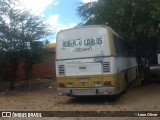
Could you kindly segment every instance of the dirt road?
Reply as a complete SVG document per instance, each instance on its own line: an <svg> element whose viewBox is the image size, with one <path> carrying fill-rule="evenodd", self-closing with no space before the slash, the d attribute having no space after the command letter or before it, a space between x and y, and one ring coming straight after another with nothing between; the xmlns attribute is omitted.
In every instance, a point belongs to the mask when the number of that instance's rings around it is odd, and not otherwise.
<svg viewBox="0 0 160 120"><path fill-rule="evenodd" d="M56 93L55 84L52 80L44 79L39 79L32 82L28 90L26 91L21 88L17 88L17 89L13 91L3 92L0 93L0 111L160 111L160 84L156 84L146 85L140 87L134 88L130 88L126 93L113 98L111 97L92 97L78 98L74 98L66 96L58 96ZM145 118L149 120L152 118ZM159 120L160 120L160 118L155 118ZM135 119L133 118L128 118L131 119ZM64 119L66 118L62 118L60 119ZM86 119L88 118L84 118L82 119ZM93 119L97 119L99 118L95 118ZM113 118L111 119L115 119L117 118Z"/></svg>

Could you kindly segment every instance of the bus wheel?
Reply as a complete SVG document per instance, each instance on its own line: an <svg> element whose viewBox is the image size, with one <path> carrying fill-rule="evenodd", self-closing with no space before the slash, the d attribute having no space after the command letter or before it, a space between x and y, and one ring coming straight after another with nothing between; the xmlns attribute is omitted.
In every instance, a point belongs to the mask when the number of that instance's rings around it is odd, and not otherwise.
<svg viewBox="0 0 160 120"><path fill-rule="evenodd" d="M124 94L127 90L126 79L125 81L124 79Z"/></svg>
<svg viewBox="0 0 160 120"><path fill-rule="evenodd" d="M128 78L127 73L125 73L124 86L124 92L126 92L128 88Z"/></svg>
<svg viewBox="0 0 160 120"><path fill-rule="evenodd" d="M136 80L138 77L138 71L136 67Z"/></svg>

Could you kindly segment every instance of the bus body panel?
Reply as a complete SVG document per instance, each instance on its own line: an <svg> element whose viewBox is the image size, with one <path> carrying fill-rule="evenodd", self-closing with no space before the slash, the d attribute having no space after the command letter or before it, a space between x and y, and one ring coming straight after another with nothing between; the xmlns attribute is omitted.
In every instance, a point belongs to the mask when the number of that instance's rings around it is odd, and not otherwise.
<svg viewBox="0 0 160 120"><path fill-rule="evenodd" d="M60 95L68 95L72 96L87 95L116 95L120 93L124 90L124 83L125 73L126 73L133 79L130 79L130 82L134 80L136 78L135 73L137 67L132 67L132 68L120 72L115 74L98 75L82 76L84 77L80 76L62 77L57 77L57 86L59 86L59 83L63 83L66 85L62 87L57 87L57 93ZM105 86L104 83L106 81L111 81L111 85L109 86ZM81 81L79 80L83 78L86 79L87 77L88 81L79 82ZM94 84L97 82L102 83L100 84ZM77 95L75 92L72 91L76 90L77 91ZM85 93L85 90L88 91L88 93ZM89 89L91 89L91 91L89 92ZM93 94L89 94L90 92ZM85 94L82 94L83 93Z"/></svg>
<svg viewBox="0 0 160 120"><path fill-rule="evenodd" d="M127 80L127 84L131 83L136 77L137 65L135 57L123 56L116 56L116 48L114 39L113 34L120 38L119 35L114 32L111 28L102 26L86 26L88 27L83 27L70 29L59 32L57 36L56 59L56 69L57 93L60 95L81 96L96 95L115 95L121 93L125 87L124 82L125 84Z"/></svg>
<svg viewBox="0 0 160 120"><path fill-rule="evenodd" d="M98 27L85 27L81 29L79 28L66 30L66 31L59 32L57 36L57 51L56 58L60 60L60 59L64 59L83 58L93 57L102 55L106 56L110 55L109 40L108 29L97 26Z"/></svg>
<svg viewBox="0 0 160 120"><path fill-rule="evenodd" d="M137 68L135 65L134 67L124 70L114 74L110 74L96 75L76 76L71 76L65 77L67 76L62 77L58 77L56 78L57 84L57 91L59 95L71 95L76 96L76 94L73 94L69 91L72 90L76 89L80 90L84 88L87 89L96 89L99 91L94 95L114 95L118 94L124 90L124 86L125 74L127 73L130 79L129 78L129 82L131 82L136 79L136 74L135 72ZM107 86L107 85L105 86L104 84L106 81L111 82L111 85ZM64 85L63 87L59 87L59 83L60 84L63 83ZM81 79L84 79L82 82ZM86 81L84 80L87 79ZM96 84L97 83L99 84ZM105 88L107 89L104 89ZM100 91L102 92L99 92ZM85 93L84 94L85 96Z"/></svg>

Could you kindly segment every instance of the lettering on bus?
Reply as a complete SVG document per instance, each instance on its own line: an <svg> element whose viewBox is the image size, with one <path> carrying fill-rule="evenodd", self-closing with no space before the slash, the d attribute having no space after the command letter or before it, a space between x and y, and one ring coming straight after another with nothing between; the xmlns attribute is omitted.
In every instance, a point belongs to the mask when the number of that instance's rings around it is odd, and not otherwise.
<svg viewBox="0 0 160 120"><path fill-rule="evenodd" d="M86 47L91 46L102 45L102 41L103 43L102 38L103 37L98 37L96 38L90 38L82 40L81 39L79 40L73 40L63 41L62 44L62 48L77 47L79 47L84 46L82 47L88 46Z"/></svg>
<svg viewBox="0 0 160 120"><path fill-rule="evenodd" d="M93 47L89 47L83 48L78 47L78 48L73 49L73 52L79 52L88 51L92 51L93 49Z"/></svg>

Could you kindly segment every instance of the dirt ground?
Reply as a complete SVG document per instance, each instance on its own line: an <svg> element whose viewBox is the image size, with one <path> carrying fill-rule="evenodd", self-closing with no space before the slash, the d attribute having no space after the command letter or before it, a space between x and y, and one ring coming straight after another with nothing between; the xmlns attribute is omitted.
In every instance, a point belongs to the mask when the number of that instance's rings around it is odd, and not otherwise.
<svg viewBox="0 0 160 120"><path fill-rule="evenodd" d="M144 85L140 87L132 87L124 94L122 94L116 97L94 97L76 98L65 96L58 96L56 93L55 83L53 80L49 79L37 79L31 81L28 90L25 90L20 87L19 87L12 91L1 91L0 94L0 111L160 111L160 84L153 83L153 84ZM107 119L105 118L99 118L90 116L91 118L88 117L84 118L79 117L73 118L66 117L46 118L42 118L42 120L67 119L67 120L74 119L78 120L85 119L83 120L90 119L96 120ZM136 118L126 118L128 117L123 118L119 118L115 117L116 118L111 118L109 119L116 120L127 120L138 119ZM147 120L154 119L160 120L160 118L156 117L152 118L150 117L146 118L145 117L141 118L137 118L139 119L143 119ZM8 118L3 118L3 120L5 120ZM27 120L30 118L24 118ZM18 120L17 117L16 120ZM36 118L33 119L36 120ZM39 119L38 117L37 120Z"/></svg>

